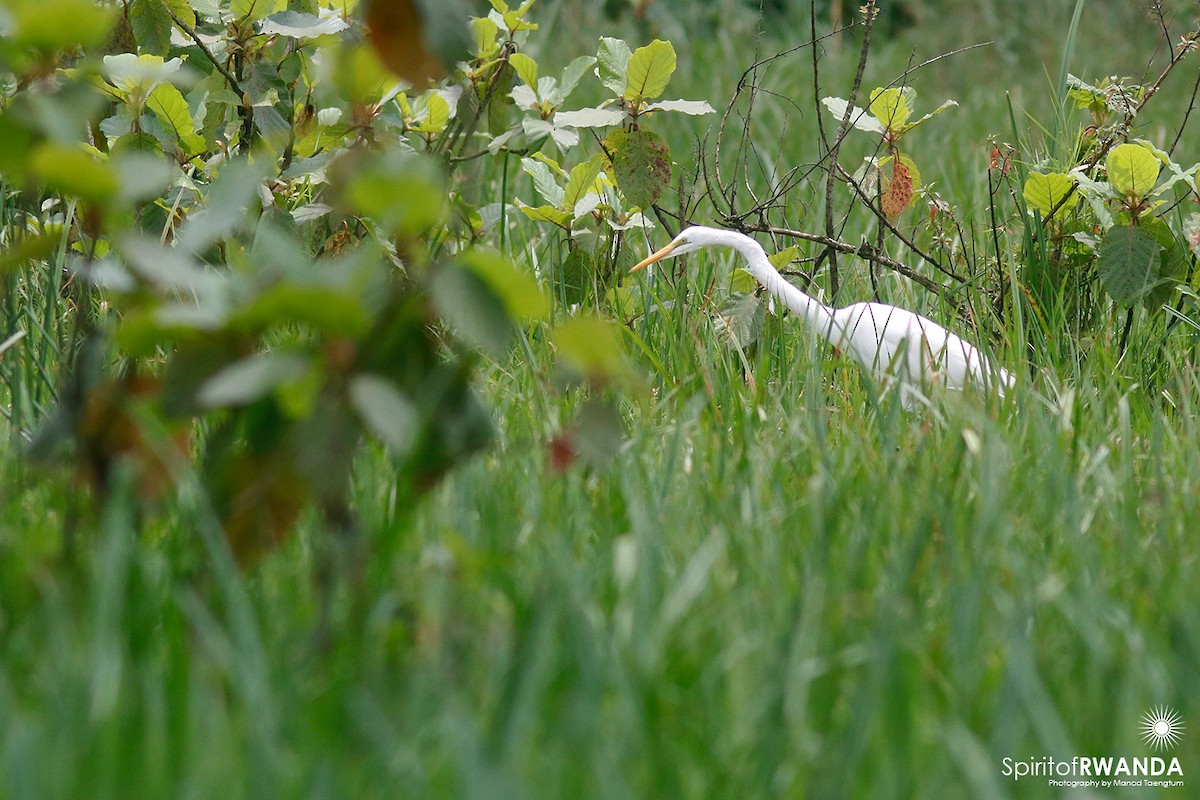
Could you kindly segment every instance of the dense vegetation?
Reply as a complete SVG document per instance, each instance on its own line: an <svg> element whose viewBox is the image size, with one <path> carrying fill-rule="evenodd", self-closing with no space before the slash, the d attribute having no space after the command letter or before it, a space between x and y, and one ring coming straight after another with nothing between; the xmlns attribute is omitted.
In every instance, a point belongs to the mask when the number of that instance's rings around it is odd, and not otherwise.
<svg viewBox="0 0 1200 800"><path fill-rule="evenodd" d="M4 0L0 23L0 797L645 797L1051 797L1063 789L1001 774L1002 759L1150 754L1138 727L1152 705L1200 720L1192 687L1200 657L1195 523L1200 507L1200 303L1194 7L1164 2L1128 15L1069 4L909 3L859 9L743 3L359 3L340 0ZM1007 395L934 393L914 412L773 308L736 262L712 252L631 280L627 269L691 221L755 234L788 279L838 305L875 297L922 312L978 342L1019 378ZM1188 730L1172 753L1193 783L1200 745Z"/></svg>

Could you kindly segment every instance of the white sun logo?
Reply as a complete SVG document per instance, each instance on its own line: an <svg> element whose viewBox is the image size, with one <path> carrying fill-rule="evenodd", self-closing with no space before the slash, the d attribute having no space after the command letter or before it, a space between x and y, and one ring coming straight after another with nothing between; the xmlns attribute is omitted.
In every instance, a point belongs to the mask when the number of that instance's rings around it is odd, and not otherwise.
<svg viewBox="0 0 1200 800"><path fill-rule="evenodd" d="M1151 709L1143 715L1141 727L1141 737L1146 744L1157 750L1163 750L1173 746L1178 743L1182 736L1184 725L1182 717L1173 709L1163 706L1159 706Z"/></svg>

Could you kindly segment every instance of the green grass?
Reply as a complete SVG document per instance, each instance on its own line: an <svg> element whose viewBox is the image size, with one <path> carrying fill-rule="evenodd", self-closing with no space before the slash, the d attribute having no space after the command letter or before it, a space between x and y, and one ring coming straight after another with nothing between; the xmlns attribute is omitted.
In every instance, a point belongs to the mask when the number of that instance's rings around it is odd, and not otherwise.
<svg viewBox="0 0 1200 800"><path fill-rule="evenodd" d="M1154 321L1141 320L1128 352L1118 355L1121 318L1107 319L1083 348L1036 339L1028 352L1015 332L996 341L997 358L1020 376L1008 397L938 396L929 409L910 415L788 318L769 318L758 346L743 357L721 341L696 296L715 279L721 297L727 260L693 256L686 281L634 284L671 304L632 323L661 368L629 344L642 384L610 392L622 410L628 438L609 466L553 471L546 444L572 417L582 395L560 389L543 329L528 331L529 354L487 366L483 389L499 425L496 446L456 471L415 509L397 508L395 481L382 452L361 453L354 493L369 556L358 577L325 594L313 578L326 537L312 518L283 549L245 575L236 570L194 479L154 520L139 521L127 486L96 520L78 519L74 559L60 552L68 517L85 505L59 476L38 472L15 456L21 436L5 422L0 469L0 798L15 798L778 797L1058 797L1066 793L1034 777L1015 782L1000 773L1003 757L1148 754L1137 736L1140 715L1152 705L1173 705L1189 724L1177 754L1191 785L1200 766L1200 701L1193 690L1200 653L1200 576L1194 538L1200 511L1200 387L1193 339L1182 324L1161 346ZM984 226L986 134L1007 127L1001 87L923 128L916 156L973 223ZM67 307L24 302L9 312L42 331L2 360L4 398L27 419L45 411ZM677 94L722 102L741 67L696 57ZM47 298L60 292L54 267L10 285L8 295ZM907 41L883 47L872 80L885 83L907 59ZM780 162L803 160L814 122L801 118ZM522 223L511 241L515 255L549 247L540 230ZM885 281L887 296L948 320L930 299ZM870 293L863 265L847 261L846 302ZM801 95L803 54L779 84ZM921 99L933 108L950 90L932 78ZM851 46L829 63L831 79L848 74ZM748 50L728 34L696 48ZM854 217L846 237L874 236L865 217ZM669 131L678 154L695 130ZM1130 788L1111 797L1152 796ZM1036 75L1022 92L1041 92Z"/></svg>

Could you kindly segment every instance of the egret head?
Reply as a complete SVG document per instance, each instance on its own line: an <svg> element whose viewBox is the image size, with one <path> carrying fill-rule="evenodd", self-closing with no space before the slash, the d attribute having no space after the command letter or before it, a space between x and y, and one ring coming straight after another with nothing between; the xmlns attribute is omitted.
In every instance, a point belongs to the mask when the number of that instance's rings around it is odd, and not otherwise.
<svg viewBox="0 0 1200 800"><path fill-rule="evenodd" d="M710 246L733 246L737 240L747 238L735 232L702 226L693 226L684 230L667 245L633 267L629 272L635 272L662 260L698 250Z"/></svg>

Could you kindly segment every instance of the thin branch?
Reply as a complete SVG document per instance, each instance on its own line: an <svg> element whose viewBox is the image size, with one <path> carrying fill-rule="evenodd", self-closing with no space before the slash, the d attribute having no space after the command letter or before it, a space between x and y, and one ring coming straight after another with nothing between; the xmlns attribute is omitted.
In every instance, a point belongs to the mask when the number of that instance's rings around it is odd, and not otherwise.
<svg viewBox="0 0 1200 800"><path fill-rule="evenodd" d="M812 242L844 254L855 255L890 269L908 278L938 296L959 311L960 303L950 296L950 289L920 274L904 263L891 258L878 251L875 246L867 242L856 245L831 237L792 229L765 225L742 225L743 230L759 232Z"/></svg>
<svg viewBox="0 0 1200 800"><path fill-rule="evenodd" d="M925 252L891 222L882 211L876 208L871 199L861 188L850 173L838 164L836 168L853 190L866 205L871 208L880 222L884 226L904 244L925 261L936 269L949 277L961 282L966 280L961 276L942 264L931 255Z"/></svg>
<svg viewBox="0 0 1200 800"><path fill-rule="evenodd" d="M876 15L875 0L868 0L864 9L865 18L863 38L857 70L848 98L846 110L840 122L834 139L827 151L830 166L827 179L825 197L825 216L826 234L829 239L834 239L834 198L835 186L838 169L838 154L842 143L849 128L855 105L865 72L872 36L873 25ZM836 250L829 248L831 296L836 296L838 289L838 280Z"/></svg>
<svg viewBox="0 0 1200 800"><path fill-rule="evenodd" d="M217 70L227 81L241 99L243 92L240 83L228 69L218 61L211 51L199 36L193 27L184 22L172 9L166 8L169 14L175 23L196 45Z"/></svg>

